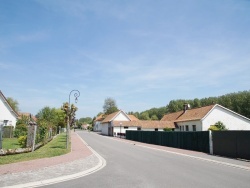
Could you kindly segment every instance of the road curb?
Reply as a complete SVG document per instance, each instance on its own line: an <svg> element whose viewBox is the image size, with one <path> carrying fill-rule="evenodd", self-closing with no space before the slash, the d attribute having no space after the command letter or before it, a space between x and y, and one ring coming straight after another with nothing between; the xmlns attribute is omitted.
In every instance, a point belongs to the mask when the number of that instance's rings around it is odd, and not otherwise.
<svg viewBox="0 0 250 188"><path fill-rule="evenodd" d="M106 160L102 157L85 142L78 134L77 135L82 142L87 146L98 159L99 161L97 165L87 170L85 170L81 172L69 175L63 176L56 178L40 181L16 185L10 186L5 187L7 188L25 188L30 187L28 188L37 187L48 185L49 185L62 182L71 180L86 176L96 172L100 170L106 166Z"/></svg>

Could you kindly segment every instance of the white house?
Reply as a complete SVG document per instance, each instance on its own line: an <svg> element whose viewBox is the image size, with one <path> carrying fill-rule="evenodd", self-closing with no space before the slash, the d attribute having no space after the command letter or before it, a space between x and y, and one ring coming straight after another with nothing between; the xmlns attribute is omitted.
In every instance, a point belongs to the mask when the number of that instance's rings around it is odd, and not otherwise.
<svg viewBox="0 0 250 188"><path fill-rule="evenodd" d="M228 109L220 105L216 104L212 105L199 108L192 109L188 109L187 105L185 105L183 111L168 114L164 116L161 120L162 121L168 121L174 123L176 127L175 130L178 131L207 131L210 126L215 124L216 122L221 121L225 125L228 130L250 130L250 119L247 118Z"/></svg>
<svg viewBox="0 0 250 188"><path fill-rule="evenodd" d="M11 125L15 127L16 126L16 122L18 117L17 111L16 113L15 110L11 107L6 98L0 90L0 125L3 124L3 126L9 126Z"/></svg>
<svg viewBox="0 0 250 188"><path fill-rule="evenodd" d="M113 113L109 115L103 120L101 124L102 126L102 134L112 136L124 136L127 130L136 130L155 131L163 131L163 129L167 127L172 129L176 128L175 127L174 123L166 121L148 121L138 120L135 116L131 115L127 115L126 113L120 110L120 111Z"/></svg>
<svg viewBox="0 0 250 188"><path fill-rule="evenodd" d="M102 130L102 124L101 126L102 121L106 118L104 118L104 114L99 115L94 121L93 124L93 131L97 132L101 132Z"/></svg>

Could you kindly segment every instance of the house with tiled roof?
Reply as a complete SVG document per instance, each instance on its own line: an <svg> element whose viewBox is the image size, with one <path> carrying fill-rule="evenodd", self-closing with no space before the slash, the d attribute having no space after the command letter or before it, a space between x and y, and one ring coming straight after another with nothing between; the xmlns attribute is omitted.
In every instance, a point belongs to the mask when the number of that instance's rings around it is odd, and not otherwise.
<svg viewBox="0 0 250 188"><path fill-rule="evenodd" d="M137 119L135 116L126 114L124 111L120 110L109 115L103 120L101 124L102 126L102 134L112 136L116 136L125 135L126 131L129 130L136 130L155 131L163 131L163 129L167 127L172 129L176 129L174 123L166 121L146 121Z"/></svg>
<svg viewBox="0 0 250 188"><path fill-rule="evenodd" d="M0 125L7 126L14 126L15 128L17 120L18 116L18 114L11 106L2 92L0 90Z"/></svg>
<svg viewBox="0 0 250 188"><path fill-rule="evenodd" d="M216 122L221 121L225 125L228 130L250 130L250 119L247 118L222 106L217 104L212 105L193 109L189 109L188 105L186 104L183 109L184 110L164 115L161 121L166 121L174 123L176 128L174 129L177 131L207 131L210 126L215 124Z"/></svg>
<svg viewBox="0 0 250 188"><path fill-rule="evenodd" d="M96 117L96 118L93 122L93 131L97 132L101 132L102 130L101 122L105 119L105 115L104 114L100 114L100 115Z"/></svg>

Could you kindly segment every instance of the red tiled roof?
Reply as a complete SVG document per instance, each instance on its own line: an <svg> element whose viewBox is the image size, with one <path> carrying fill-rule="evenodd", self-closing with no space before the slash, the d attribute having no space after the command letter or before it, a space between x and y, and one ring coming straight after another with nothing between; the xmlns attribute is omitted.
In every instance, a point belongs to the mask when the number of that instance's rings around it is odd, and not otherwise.
<svg viewBox="0 0 250 188"><path fill-rule="evenodd" d="M138 121L139 119L133 115L128 115L128 117L129 117L131 121Z"/></svg>
<svg viewBox="0 0 250 188"><path fill-rule="evenodd" d="M161 121L170 121L177 122L186 121L199 120L203 118L215 105L214 103L214 105L206 106L204 107L187 110L186 110L184 114L184 111L182 111L176 112L164 115Z"/></svg>
<svg viewBox="0 0 250 188"><path fill-rule="evenodd" d="M120 126L135 127L140 127L145 129L149 129L162 128L162 129L167 127L170 128L175 128L174 122L164 121L156 121L150 120L146 121L142 120L137 120L139 121L113 121L113 126L115 127L119 127L121 122L123 124Z"/></svg>
<svg viewBox="0 0 250 188"><path fill-rule="evenodd" d="M29 118L30 118L31 115L31 118L35 121L37 121L37 118L30 113L23 112L19 112L18 115L19 116L18 119L21 119L21 116L25 116Z"/></svg>
<svg viewBox="0 0 250 188"><path fill-rule="evenodd" d="M99 115L94 121L103 121L105 119L105 115L103 114Z"/></svg>
<svg viewBox="0 0 250 188"><path fill-rule="evenodd" d="M115 112L111 114L110 114L107 116L105 118L102 122L102 123L106 123L111 121L117 114L121 112L122 111L118 111L116 112Z"/></svg>

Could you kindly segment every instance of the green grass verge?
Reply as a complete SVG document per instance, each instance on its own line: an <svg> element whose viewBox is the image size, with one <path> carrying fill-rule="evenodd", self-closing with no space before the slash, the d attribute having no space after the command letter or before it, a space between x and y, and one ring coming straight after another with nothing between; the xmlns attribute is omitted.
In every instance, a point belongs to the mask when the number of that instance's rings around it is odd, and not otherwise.
<svg viewBox="0 0 250 188"><path fill-rule="evenodd" d="M20 145L18 143L18 139L16 138L3 138L3 146L2 144L4 150L5 149L13 149L20 148Z"/></svg>
<svg viewBox="0 0 250 188"><path fill-rule="evenodd" d="M38 149L33 152L19 154L3 156L0 156L0 165L3 164L15 163L18 162L25 161L42 158L47 158L62 155L70 152L71 148L70 146L67 150L66 147L66 135L67 134L63 133L59 135L50 142L44 146Z"/></svg>

